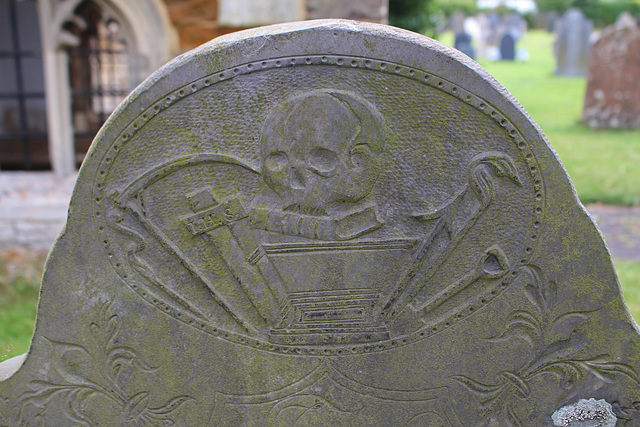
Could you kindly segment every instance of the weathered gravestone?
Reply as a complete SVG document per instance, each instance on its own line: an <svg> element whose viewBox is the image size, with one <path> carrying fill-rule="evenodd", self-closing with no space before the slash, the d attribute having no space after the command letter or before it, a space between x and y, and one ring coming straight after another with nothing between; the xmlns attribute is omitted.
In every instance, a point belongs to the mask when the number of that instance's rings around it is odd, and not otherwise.
<svg viewBox="0 0 640 427"><path fill-rule="evenodd" d="M379 25L329 20L266 27L225 36L177 58L144 82L116 111L96 139L79 174L66 225L47 262L33 343L28 355L0 364L0 418L8 425L333 425L569 425L576 420L640 421L640 338L623 301L607 250L543 134L509 93L468 57L423 36Z"/></svg>
<svg viewBox="0 0 640 427"><path fill-rule="evenodd" d="M633 20L623 20L603 30L600 37L594 44L591 50L587 78L587 85L582 120L586 124L594 128L636 128L640 126L640 29Z"/></svg>
<svg viewBox="0 0 640 427"><path fill-rule="evenodd" d="M500 44L500 56L502 60L515 60L515 38L512 34L506 33L501 37Z"/></svg>
<svg viewBox="0 0 640 427"><path fill-rule="evenodd" d="M470 35L466 33L457 33L455 36L455 41L454 45L456 49L457 49L466 55L473 59L475 56L475 51L472 45L472 39Z"/></svg>
<svg viewBox="0 0 640 427"><path fill-rule="evenodd" d="M556 59L556 75L569 76L585 76L588 62L590 43L590 38L593 27L592 21L588 20L580 9L573 8L568 10L557 23L557 37L554 44L554 48Z"/></svg>

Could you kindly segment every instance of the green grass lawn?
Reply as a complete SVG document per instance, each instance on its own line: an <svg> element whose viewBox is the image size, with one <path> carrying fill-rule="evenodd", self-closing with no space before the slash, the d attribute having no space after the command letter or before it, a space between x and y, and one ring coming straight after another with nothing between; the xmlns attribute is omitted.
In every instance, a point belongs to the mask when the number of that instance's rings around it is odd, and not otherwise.
<svg viewBox="0 0 640 427"><path fill-rule="evenodd" d="M493 62L480 58L480 64L513 94L543 130L566 168L576 188L581 201L586 204L598 202L615 205L640 205L640 130L594 130L580 123L586 85L586 78L555 77L555 60L552 53L553 35L539 30L528 32L516 47L528 49L530 60L526 62L504 61ZM454 39L450 33L444 33L441 38L442 43L451 45Z"/></svg>
<svg viewBox="0 0 640 427"><path fill-rule="evenodd" d="M37 301L43 267L45 259L45 254L41 252L23 253L11 251L0 251L0 361L26 352L29 346L36 316Z"/></svg>
<svg viewBox="0 0 640 427"><path fill-rule="evenodd" d="M602 203L616 205L640 205L640 130L594 130L580 123L586 85L586 78L555 77L555 60L553 56L553 35L543 31L529 31L516 47L527 49L531 58L528 62L491 61L480 59L480 64L512 93L544 131L567 170L583 203ZM614 260L626 301L634 318L640 322L640 262ZM445 33L439 40L452 47L453 39L452 33Z"/></svg>
<svg viewBox="0 0 640 427"><path fill-rule="evenodd" d="M526 63L480 61L482 65L519 100L544 131L567 169L583 203L599 202L618 205L640 205L640 142L640 130L630 131L615 130L595 131L579 124L586 82L584 78L560 78L553 75L555 64L552 54L552 35L539 31L532 31L520 42L519 47L524 47L529 51L531 59ZM39 254L25 271L10 271L10 266L0 263L0 361L25 352L29 345L35 317L40 270L45 257ZM640 262L614 260L627 303L634 317L640 321ZM451 45L452 38L449 33L440 39Z"/></svg>

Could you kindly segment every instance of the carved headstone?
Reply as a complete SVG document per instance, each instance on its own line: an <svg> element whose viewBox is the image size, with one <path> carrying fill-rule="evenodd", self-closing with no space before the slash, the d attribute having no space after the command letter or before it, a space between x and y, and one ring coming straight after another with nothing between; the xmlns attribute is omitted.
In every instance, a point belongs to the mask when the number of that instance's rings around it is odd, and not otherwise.
<svg viewBox="0 0 640 427"><path fill-rule="evenodd" d="M457 49L468 56L473 59L475 56L475 51L472 45L472 40L470 35L466 33L457 33L455 36L455 41L454 45L456 49Z"/></svg>
<svg viewBox="0 0 640 427"><path fill-rule="evenodd" d="M594 44L590 52L586 92L582 120L587 125L594 128L635 128L640 127L640 29L633 20L623 20L618 23L604 29L600 37Z"/></svg>
<svg viewBox="0 0 640 427"><path fill-rule="evenodd" d="M502 36L500 43L500 56L502 60L511 60L511 61L515 59L515 38L511 33L507 33Z"/></svg>
<svg viewBox="0 0 640 427"><path fill-rule="evenodd" d="M577 403L591 399L607 401L618 418L638 421L640 340L623 302L609 256L594 225L577 200L568 177L536 125L506 90L464 55L422 36L380 25L329 20L259 28L221 37L174 60L143 83L116 111L96 139L79 174L66 225L47 262L33 343L29 354L0 364L0 419L10 425L144 425L148 424L207 425L551 425L554 412L566 421Z"/></svg>
<svg viewBox="0 0 640 427"><path fill-rule="evenodd" d="M588 62L590 43L590 38L593 27L593 23L587 19L581 10L576 8L572 8L567 11L562 18L557 21L557 37L554 44L554 48L557 64L555 74L565 76L585 76Z"/></svg>

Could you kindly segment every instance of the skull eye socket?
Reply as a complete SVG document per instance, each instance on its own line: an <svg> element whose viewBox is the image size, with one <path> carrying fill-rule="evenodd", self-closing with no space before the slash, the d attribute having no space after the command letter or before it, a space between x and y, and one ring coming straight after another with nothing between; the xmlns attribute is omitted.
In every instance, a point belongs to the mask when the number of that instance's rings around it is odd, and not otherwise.
<svg viewBox="0 0 640 427"><path fill-rule="evenodd" d="M280 151L270 153L265 160L265 167L272 172L279 172L287 168L289 162L287 156L284 152Z"/></svg>
<svg viewBox="0 0 640 427"><path fill-rule="evenodd" d="M338 158L337 154L333 151L322 147L316 147L310 151L309 155L308 164L309 168L315 173L322 176L330 176L337 166Z"/></svg>
<svg viewBox="0 0 640 427"><path fill-rule="evenodd" d="M356 146L352 149L350 153L351 157L351 161L355 168L360 169L365 168L370 161L373 155L369 147L365 144L361 144Z"/></svg>

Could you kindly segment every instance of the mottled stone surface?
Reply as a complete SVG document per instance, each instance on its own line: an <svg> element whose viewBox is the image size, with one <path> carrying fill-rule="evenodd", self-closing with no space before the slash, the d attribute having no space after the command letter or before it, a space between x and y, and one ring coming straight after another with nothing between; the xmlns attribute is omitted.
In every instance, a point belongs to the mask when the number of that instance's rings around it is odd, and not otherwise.
<svg viewBox="0 0 640 427"><path fill-rule="evenodd" d="M587 125L594 128L636 128L640 126L640 30L635 21L622 19L617 23L603 30L600 37L594 44L590 52L586 92L582 120Z"/></svg>
<svg viewBox="0 0 640 427"><path fill-rule="evenodd" d="M574 8L568 10L556 24L557 32L557 37L555 41L554 48L556 59L556 75L569 76L573 77L586 75L589 53L591 33L593 29L593 23L587 19L581 10Z"/></svg>
<svg viewBox="0 0 640 427"><path fill-rule="evenodd" d="M383 26L345 21L316 21L255 29L219 38L173 61L148 79L123 103L98 135L79 174L66 225L47 262L32 348L25 358L0 363L0 417L8 425L306 425L552 425L552 413L581 399L605 399L621 422L638 423L640 339L623 301L607 250L543 134L508 92L465 55L419 35Z"/></svg>

